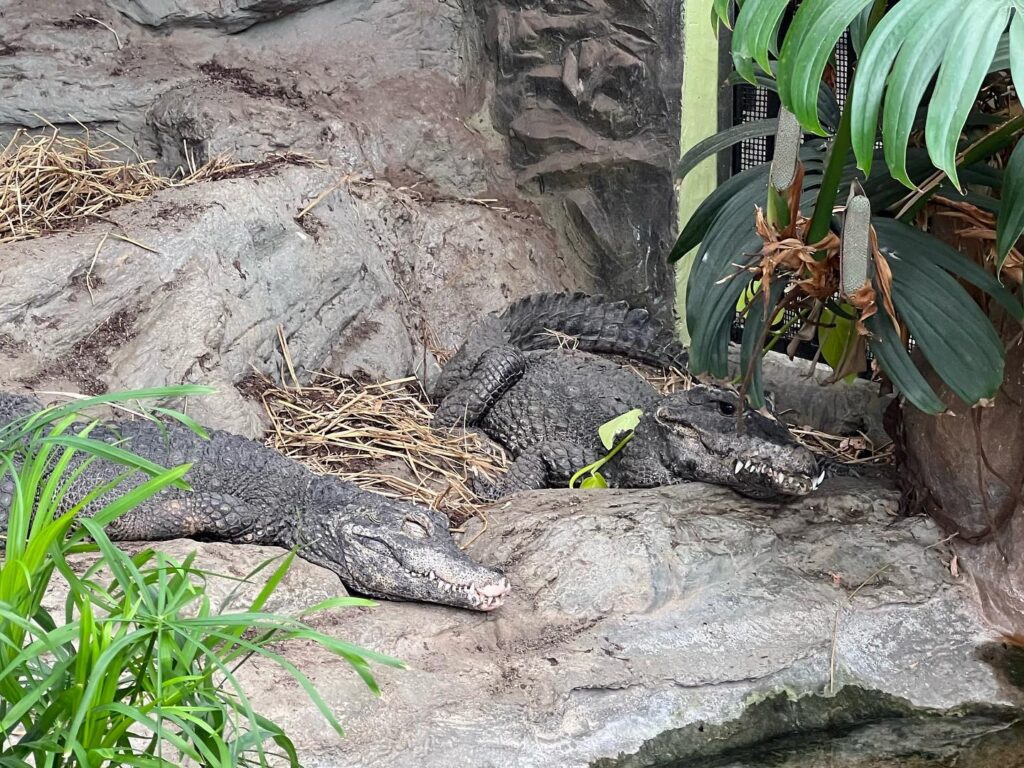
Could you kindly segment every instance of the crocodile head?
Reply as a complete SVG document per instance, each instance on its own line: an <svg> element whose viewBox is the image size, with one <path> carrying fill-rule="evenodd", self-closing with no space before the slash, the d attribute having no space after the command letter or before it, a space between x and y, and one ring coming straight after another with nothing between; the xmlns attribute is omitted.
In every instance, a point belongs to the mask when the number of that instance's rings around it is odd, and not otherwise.
<svg viewBox="0 0 1024 768"><path fill-rule="evenodd" d="M738 423L737 412L744 406L734 390L710 385L698 385L691 389L666 396L659 401L654 417L662 446L663 460L672 476L680 480L696 480L731 487L743 495L764 499L781 498L806 495L817 488L825 474L819 471L814 455L796 441L786 426L770 416L747 408Z"/></svg>
<svg viewBox="0 0 1024 768"><path fill-rule="evenodd" d="M391 600L425 601L475 610L490 611L498 608L510 590L509 581L500 571L475 563L459 549L449 532L447 517L441 513L421 506L381 498L382 506L372 509L361 507L336 516L335 543L331 550L342 555L324 558L325 547L317 547L328 567L337 572L346 586L358 593Z"/></svg>

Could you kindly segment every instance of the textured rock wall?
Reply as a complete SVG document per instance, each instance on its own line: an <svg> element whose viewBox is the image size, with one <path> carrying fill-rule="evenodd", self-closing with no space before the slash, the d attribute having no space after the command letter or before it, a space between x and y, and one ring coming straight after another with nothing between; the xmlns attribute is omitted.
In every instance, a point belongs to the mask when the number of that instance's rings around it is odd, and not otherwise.
<svg viewBox="0 0 1024 768"><path fill-rule="evenodd" d="M671 312L672 280L665 260L675 216L671 169L678 155L681 60L679 2L639 3L599 0L548 1L505 0L478 3L493 60L495 84L492 111L497 127L507 135L519 186L533 195L573 244L594 289L649 306L667 318Z"/></svg>
<svg viewBox="0 0 1024 768"><path fill-rule="evenodd" d="M93 142L116 140L169 174L226 153L238 161L260 162L273 152L301 152L318 161L315 166L286 164L254 170L237 178L167 190L68 231L3 247L0 264L0 386L85 392L188 381L217 385L218 396L195 406L206 422L249 434L259 431L258 406L246 403L237 388L254 368L276 376L283 370L279 326L300 377L321 367L388 378L437 370L425 346L454 347L474 318L524 294L573 286L557 235L517 191L504 140L482 122L483 97L478 88L483 55L477 16L458 6L427 0L344 2L165 0L49 3L13 0L0 15L1 137L22 129L89 131ZM301 221L298 211L322 199ZM151 250L116 239L122 234Z"/></svg>

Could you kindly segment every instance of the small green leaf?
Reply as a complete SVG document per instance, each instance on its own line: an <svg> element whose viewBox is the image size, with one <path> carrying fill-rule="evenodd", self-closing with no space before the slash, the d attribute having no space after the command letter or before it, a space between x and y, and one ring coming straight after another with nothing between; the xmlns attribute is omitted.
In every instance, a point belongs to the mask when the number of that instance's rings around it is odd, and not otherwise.
<svg viewBox="0 0 1024 768"><path fill-rule="evenodd" d="M818 339L823 359L832 367L834 371L838 371L845 358L850 346L856 342L857 332L855 323L849 318L843 317L827 308L823 310L818 329ZM849 305L843 304L843 310L852 314L854 310ZM844 379L849 382L856 378L855 374L851 374Z"/></svg>
<svg viewBox="0 0 1024 768"><path fill-rule="evenodd" d="M609 487L604 477L600 473L596 472L586 477L585 477L579 487L582 489L588 489L593 488L604 489Z"/></svg>
<svg viewBox="0 0 1024 768"><path fill-rule="evenodd" d="M602 424L598 430L601 441L607 450L611 451L615 446L617 436L623 433L628 433L634 431L639 423L643 413L643 409L633 409Z"/></svg>

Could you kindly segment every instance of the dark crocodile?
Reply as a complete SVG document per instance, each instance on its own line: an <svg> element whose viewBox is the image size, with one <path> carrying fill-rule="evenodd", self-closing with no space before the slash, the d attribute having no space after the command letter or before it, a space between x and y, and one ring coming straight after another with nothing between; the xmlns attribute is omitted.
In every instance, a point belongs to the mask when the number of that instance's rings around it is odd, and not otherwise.
<svg viewBox="0 0 1024 768"><path fill-rule="evenodd" d="M331 570L354 592L384 599L425 601L483 611L498 608L510 587L500 571L477 564L462 553L450 535L445 515L425 507L383 497L331 476L316 476L303 466L255 442L229 433L212 430L207 441L185 427L142 420L110 422L93 430L89 436L108 442L123 441L120 446L165 467L193 464L185 478L193 490L168 489L114 521L107 529L113 541L154 541L178 538L295 547L302 558ZM115 478L124 468L106 461L91 462L65 498L64 509L79 501L92 489ZM38 400L0 393L0 427L41 407ZM14 485L10 474L0 475L0 532L6 531ZM122 495L143 480L135 477L121 484L113 493ZM86 515L96 512L95 503L83 511ZM74 471L79 458L67 470Z"/></svg>
<svg viewBox="0 0 1024 768"><path fill-rule="evenodd" d="M598 436L598 426L636 407L645 412L632 440L601 472L611 486L635 488L698 481L730 486L742 494L759 498L779 498L803 495L815 490L823 478L812 453L796 442L788 428L770 414L743 408L738 392L726 387L705 385L663 396L635 371L601 355L613 354L662 368L685 368L688 355L672 333L643 310L581 294L543 294L513 303L504 313L487 316L472 332L444 369L433 394L440 402L434 421L439 428L478 428L509 451L515 462L500 482L478 489L486 498L498 498L518 490L565 486L576 471L607 454Z"/></svg>

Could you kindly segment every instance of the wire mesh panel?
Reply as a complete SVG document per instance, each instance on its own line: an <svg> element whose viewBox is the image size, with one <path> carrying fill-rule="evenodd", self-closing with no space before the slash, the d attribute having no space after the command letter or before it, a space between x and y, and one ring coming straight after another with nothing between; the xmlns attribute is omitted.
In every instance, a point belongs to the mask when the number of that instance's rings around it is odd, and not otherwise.
<svg viewBox="0 0 1024 768"><path fill-rule="evenodd" d="M733 88L732 111L732 125L777 117L781 106L777 94L768 88L758 87L744 83ZM774 150L774 137L756 137L739 143L733 150L730 172L734 174L771 161ZM848 33L840 39L835 52L834 63L826 73L827 82L833 89L840 105L844 105L851 78L853 55ZM786 311L778 327L788 329L773 348L780 351L785 349L799 328L795 312ZM816 345L802 342L795 347L796 356L810 359L816 355ZM732 331L733 340L738 342L742 339L743 326L742 319L737 316Z"/></svg>

